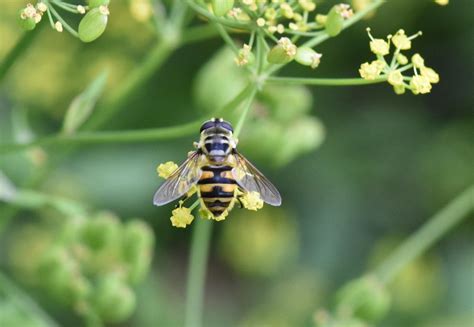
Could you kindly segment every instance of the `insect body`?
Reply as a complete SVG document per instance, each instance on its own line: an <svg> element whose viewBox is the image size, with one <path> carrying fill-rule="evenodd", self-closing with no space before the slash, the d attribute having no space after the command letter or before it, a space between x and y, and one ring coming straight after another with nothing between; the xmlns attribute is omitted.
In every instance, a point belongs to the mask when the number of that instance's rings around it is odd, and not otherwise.
<svg viewBox="0 0 474 327"><path fill-rule="evenodd" d="M219 217L225 212L231 210L236 201L247 192L258 192L263 201L271 205L278 206L282 203L279 192L265 176L261 173L244 157L236 151L237 141L233 136L233 129L230 123L223 120L214 118L203 123L200 130L201 135L199 143L195 143L196 150L190 153L187 160L164 182L154 195L154 204L159 206L166 204L186 195L194 185L197 185L197 192L201 202L214 217Z"/></svg>

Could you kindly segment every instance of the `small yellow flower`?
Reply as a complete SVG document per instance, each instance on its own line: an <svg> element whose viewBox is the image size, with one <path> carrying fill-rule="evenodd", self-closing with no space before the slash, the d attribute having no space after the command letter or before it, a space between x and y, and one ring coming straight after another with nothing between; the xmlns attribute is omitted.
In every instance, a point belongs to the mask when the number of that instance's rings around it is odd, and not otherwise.
<svg viewBox="0 0 474 327"><path fill-rule="evenodd" d="M106 16L110 14L110 12L108 6L104 5L102 5L99 7L99 11L102 15L106 15Z"/></svg>
<svg viewBox="0 0 474 327"><path fill-rule="evenodd" d="M86 10L84 6L81 5L77 5L76 10L81 14L85 14Z"/></svg>
<svg viewBox="0 0 474 327"><path fill-rule="evenodd" d="M396 86L403 85L403 76L399 70L393 70L395 71L391 71L388 75L388 81L391 85Z"/></svg>
<svg viewBox="0 0 474 327"><path fill-rule="evenodd" d="M243 66L249 63L250 58L252 55L250 46L246 44L244 44L242 48L239 50L238 55L234 60L235 62L238 66Z"/></svg>
<svg viewBox="0 0 474 327"><path fill-rule="evenodd" d="M380 55L384 56L388 54L389 52L389 43L382 39L373 39L370 43L370 48L373 53L377 55Z"/></svg>
<svg viewBox="0 0 474 327"><path fill-rule="evenodd" d="M261 27L265 26L266 22L265 19L260 17L261 18L258 18L256 22L257 24L257 26Z"/></svg>
<svg viewBox="0 0 474 327"><path fill-rule="evenodd" d="M242 13L242 9L238 8L233 8L226 14L230 17L235 19L239 19L238 18Z"/></svg>
<svg viewBox="0 0 474 327"><path fill-rule="evenodd" d="M240 200L245 208L249 210L257 211L257 210L262 208L263 206L263 201L261 198L259 193L255 191L251 191L253 192L248 192L244 193Z"/></svg>
<svg viewBox="0 0 474 327"><path fill-rule="evenodd" d="M430 83L434 84L438 83L440 79L438 74L432 68L423 66L423 67L420 68L420 71L421 75L427 78L429 78L428 79Z"/></svg>
<svg viewBox="0 0 474 327"><path fill-rule="evenodd" d="M411 60L415 68L420 68L424 67L424 60L421 56L420 54L416 53L417 54L413 55Z"/></svg>
<svg viewBox="0 0 474 327"><path fill-rule="evenodd" d="M373 80L380 76L380 74L382 71L385 65L382 61L376 60L374 61L373 61L369 64L368 62L364 63L360 66L359 72L362 78L366 79L367 80Z"/></svg>
<svg viewBox="0 0 474 327"><path fill-rule="evenodd" d="M396 58L397 62L401 65L406 65L408 62L408 58L404 55L400 53L399 53Z"/></svg>
<svg viewBox="0 0 474 327"><path fill-rule="evenodd" d="M178 168L178 165L175 163L171 161L168 161L168 162L161 164L157 167L157 172L159 176L165 179L169 178Z"/></svg>
<svg viewBox="0 0 474 327"><path fill-rule="evenodd" d="M436 3L439 5L444 6L449 4L449 0L435 0L435 4Z"/></svg>
<svg viewBox="0 0 474 327"><path fill-rule="evenodd" d="M61 23L62 22L57 21L54 26L56 30L56 31L61 32L63 32L63 27Z"/></svg>
<svg viewBox="0 0 474 327"><path fill-rule="evenodd" d="M286 54L290 57L294 57L296 54L297 47L292 42L289 38L285 37L282 37L278 42L278 43L284 50Z"/></svg>
<svg viewBox="0 0 474 327"><path fill-rule="evenodd" d="M44 2L39 2L36 7L37 7L38 10L43 13L47 11L48 7L47 6Z"/></svg>
<svg viewBox="0 0 474 327"><path fill-rule="evenodd" d="M178 207L172 211L172 217L170 218L172 225L172 226L180 228L186 228L186 226L190 224L194 220L194 216L191 214L191 210L189 208L183 207Z"/></svg>
<svg viewBox="0 0 474 327"><path fill-rule="evenodd" d="M270 7L265 10L264 16L269 20L275 20L277 17L277 11L273 8Z"/></svg>
<svg viewBox="0 0 474 327"><path fill-rule="evenodd" d="M204 201L201 201L201 205L199 211L200 218L201 217L205 219L209 219L207 220L213 219L214 216L213 215L205 206L203 202Z"/></svg>
<svg viewBox="0 0 474 327"><path fill-rule="evenodd" d="M292 8L289 4L285 2L280 5L280 10L282 15L287 18L289 19L293 18L294 14L294 12Z"/></svg>
<svg viewBox="0 0 474 327"><path fill-rule="evenodd" d="M394 92L398 95L404 94L405 92L405 85L403 84L399 85L395 85L393 86Z"/></svg>
<svg viewBox="0 0 474 327"><path fill-rule="evenodd" d="M420 75L416 75L414 76L413 76L410 82L410 86L413 93L416 94L426 94L430 92L432 87L427 77Z"/></svg>
<svg viewBox="0 0 474 327"><path fill-rule="evenodd" d="M311 0L299 0L299 5L304 9L302 10L310 12L315 10L316 8L316 4Z"/></svg>
<svg viewBox="0 0 474 327"><path fill-rule="evenodd" d="M394 45L399 49L403 50L407 50L411 48L411 41L405 34L404 30L402 29L400 29L391 39Z"/></svg>
<svg viewBox="0 0 474 327"><path fill-rule="evenodd" d="M347 19L353 16L353 11L350 6L350 5L342 3L337 5L336 6L336 11L340 14L342 18Z"/></svg>
<svg viewBox="0 0 474 327"><path fill-rule="evenodd" d="M315 22L316 20L317 24L324 26L326 23L327 19L327 15L317 14L315 17Z"/></svg>

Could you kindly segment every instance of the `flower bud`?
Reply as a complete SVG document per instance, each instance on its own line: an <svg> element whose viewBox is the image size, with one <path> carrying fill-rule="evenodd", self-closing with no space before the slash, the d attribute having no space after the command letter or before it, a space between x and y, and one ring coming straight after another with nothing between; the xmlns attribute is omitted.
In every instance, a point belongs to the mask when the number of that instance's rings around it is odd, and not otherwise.
<svg viewBox="0 0 474 327"><path fill-rule="evenodd" d="M26 17L24 14L24 9L21 9L18 14L18 18L17 20L20 27L27 31L33 30L36 26L36 23L34 18L30 17Z"/></svg>
<svg viewBox="0 0 474 327"><path fill-rule="evenodd" d="M404 84L400 84L402 85L395 85L393 86L394 92L398 95L404 94L406 89Z"/></svg>
<svg viewBox="0 0 474 327"><path fill-rule="evenodd" d="M99 7L91 10L81 19L78 30L79 37L81 41L86 42L92 42L103 34L107 25L108 19L108 15L106 10L101 10L101 8L107 8L105 7Z"/></svg>
<svg viewBox="0 0 474 327"><path fill-rule="evenodd" d="M90 9L97 8L101 6L108 6L110 2L110 0L87 0L88 5Z"/></svg>
<svg viewBox="0 0 474 327"><path fill-rule="evenodd" d="M100 280L95 294L94 295L93 304L94 308L102 319L107 322L119 322L129 317L135 308L136 304L136 300L135 295L128 285L125 284L119 275L115 275L111 276L108 276Z"/></svg>
<svg viewBox="0 0 474 327"><path fill-rule="evenodd" d="M272 48L268 54L267 58L268 62L275 64L283 64L287 63L291 61L296 57L297 47L293 44L289 38L283 37L278 41L277 45Z"/></svg>
<svg viewBox="0 0 474 327"><path fill-rule="evenodd" d="M216 16L221 16L225 15L228 11L232 9L234 4L234 0L212 0L212 7L213 11Z"/></svg>
<svg viewBox="0 0 474 327"><path fill-rule="evenodd" d="M332 37L336 36L342 31L343 27L344 18L342 17L337 8L337 6L334 6L328 13L325 25L325 29L327 34Z"/></svg>
<svg viewBox="0 0 474 327"><path fill-rule="evenodd" d="M400 53L399 53L396 58L397 62L401 65L406 65L408 62L408 58L404 55Z"/></svg>
<svg viewBox="0 0 474 327"><path fill-rule="evenodd" d="M123 257L129 266L129 272L128 277L131 282L135 283L143 279L148 271L151 263L154 240L154 236L151 229L144 223L138 220L133 220L126 225L123 231Z"/></svg>
<svg viewBox="0 0 474 327"><path fill-rule="evenodd" d="M366 276L352 281L347 284L338 292L337 299L337 310L340 312L352 314L354 317L373 322L383 317L389 309L391 300L390 295L382 283L380 283L374 276Z"/></svg>
<svg viewBox="0 0 474 327"><path fill-rule="evenodd" d="M315 18L316 23L323 26L326 24L327 20L327 15L317 14Z"/></svg>
<svg viewBox="0 0 474 327"><path fill-rule="evenodd" d="M299 63L306 66L309 66L314 69L315 68L319 65L322 54L318 53L312 49L308 47L301 47L297 49L295 60Z"/></svg>
<svg viewBox="0 0 474 327"><path fill-rule="evenodd" d="M98 251L114 245L120 236L120 225L117 217L110 213L102 212L86 221L82 229L80 238L84 244L92 250Z"/></svg>

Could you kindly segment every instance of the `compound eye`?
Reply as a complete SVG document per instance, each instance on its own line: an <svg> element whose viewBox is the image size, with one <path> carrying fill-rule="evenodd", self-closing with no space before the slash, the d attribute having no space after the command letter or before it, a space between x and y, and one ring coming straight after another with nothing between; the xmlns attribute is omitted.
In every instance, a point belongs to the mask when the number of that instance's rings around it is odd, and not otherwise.
<svg viewBox="0 0 474 327"><path fill-rule="evenodd" d="M211 128L215 126L215 122L213 121L207 121L201 126L200 131L201 132L207 129Z"/></svg>
<svg viewBox="0 0 474 327"><path fill-rule="evenodd" d="M233 128L231 124L225 121L224 120L221 124L221 127L231 132L233 132Z"/></svg>

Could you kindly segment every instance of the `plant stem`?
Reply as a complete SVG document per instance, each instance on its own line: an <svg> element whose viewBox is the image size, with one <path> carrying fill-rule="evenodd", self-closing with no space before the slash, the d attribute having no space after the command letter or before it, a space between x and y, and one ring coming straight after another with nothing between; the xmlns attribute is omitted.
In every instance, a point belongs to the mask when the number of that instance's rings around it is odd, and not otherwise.
<svg viewBox="0 0 474 327"><path fill-rule="evenodd" d="M375 272L382 282L387 283L391 281L397 274L413 260L425 251L456 225L474 211L474 185L472 185L448 204L448 205L436 214L417 231L407 239L383 262L379 266Z"/></svg>
<svg viewBox="0 0 474 327"><path fill-rule="evenodd" d="M257 88L255 85L252 90L250 94L245 103L242 114L239 119L237 124L234 130L234 135L237 139L242 129L249 112L253 101L257 92Z"/></svg>
<svg viewBox="0 0 474 327"><path fill-rule="evenodd" d="M182 136L190 135L196 131L199 127L202 120L197 120L193 122L177 126L149 129L122 131L88 132L81 132L71 135L64 135L60 134L50 136L33 141L29 143L12 143L0 144L0 154L3 154L15 151L23 150L34 146L82 144L107 143L112 143L116 142L127 143L153 141L161 139L167 139L176 138Z"/></svg>
<svg viewBox="0 0 474 327"><path fill-rule="evenodd" d="M58 327L58 324L45 312L39 307L37 303L19 288L6 276L2 273L0 273L0 290L14 303L25 311L31 313L34 318L36 318L36 325L41 326Z"/></svg>
<svg viewBox="0 0 474 327"><path fill-rule="evenodd" d="M214 15L205 8L196 3L192 0L186 0L187 4L196 12L201 15L205 17L209 20L222 25L233 28L248 30L250 29L250 25L246 23L243 23L220 17L218 17Z"/></svg>
<svg viewBox="0 0 474 327"><path fill-rule="evenodd" d="M385 77L379 78L372 80L368 80L361 78L304 78L282 77L269 77L265 80L270 84L301 85L309 85L332 86L348 86L363 85L381 83L386 81L388 79Z"/></svg>
<svg viewBox="0 0 474 327"><path fill-rule="evenodd" d="M199 327L202 325L203 299L207 264L212 227L213 223L205 219L201 219L195 223L192 237L190 258L188 272L186 301L185 322L184 327Z"/></svg>
<svg viewBox="0 0 474 327"><path fill-rule="evenodd" d="M119 143L127 143L153 141L161 139L171 139L194 134L201 124L208 117L203 117L192 122L176 126L151 129L147 129L124 131L85 132L80 132L70 135L58 134L49 136L26 143L0 143L0 155L23 150L36 146L61 145L84 144ZM253 91L252 85L245 88L230 101L222 107L215 111L214 114L222 113L235 108L244 100L248 98Z"/></svg>
<svg viewBox="0 0 474 327"><path fill-rule="evenodd" d="M26 32L21 36L15 45L8 53L0 65L0 83L4 78L10 69L14 64L31 44L38 34L40 29L43 24L39 24L35 30Z"/></svg>
<svg viewBox="0 0 474 327"><path fill-rule="evenodd" d="M215 36L219 35L219 33L214 25L210 24L204 24L206 25L202 25L194 27L189 28L183 32L182 37L182 42L186 44L197 42L211 38L215 37Z"/></svg>

